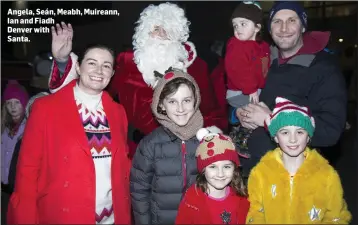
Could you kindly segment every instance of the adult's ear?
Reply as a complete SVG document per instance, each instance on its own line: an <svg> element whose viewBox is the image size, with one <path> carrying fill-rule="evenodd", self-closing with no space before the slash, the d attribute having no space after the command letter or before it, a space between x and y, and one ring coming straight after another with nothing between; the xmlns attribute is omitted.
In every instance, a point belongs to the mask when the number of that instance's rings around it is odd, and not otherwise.
<svg viewBox="0 0 358 225"><path fill-rule="evenodd" d="M75 67L76 73L80 76L81 75L80 72L80 66L78 61L77 60Z"/></svg>

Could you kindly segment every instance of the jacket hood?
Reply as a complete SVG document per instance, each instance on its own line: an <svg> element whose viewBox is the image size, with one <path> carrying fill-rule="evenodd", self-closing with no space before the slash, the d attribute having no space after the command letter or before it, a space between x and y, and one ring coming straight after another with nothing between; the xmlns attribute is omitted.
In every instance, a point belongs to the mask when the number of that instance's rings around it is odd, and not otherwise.
<svg viewBox="0 0 358 225"><path fill-rule="evenodd" d="M199 87L193 77L186 73L182 71L176 69L166 73L165 75L157 74L161 77L158 81L154 90L152 102L151 107L152 111L158 122L177 136L182 140L188 140L193 137L196 136L196 132L203 127L203 117L199 109L200 101L201 103L200 91ZM195 88L195 92L196 102L194 108L195 112L194 113L185 126L179 126L172 121L168 116L158 112L159 100L161 94L166 84L177 78L183 78L187 80L193 84Z"/></svg>
<svg viewBox="0 0 358 225"><path fill-rule="evenodd" d="M303 46L299 52L300 56L302 54L314 54L319 52L323 50L328 44L330 37L330 32L312 31L310 32L308 32L303 35L303 41L304 45Z"/></svg>
<svg viewBox="0 0 358 225"><path fill-rule="evenodd" d="M310 32L306 32L303 36L303 45L301 49L294 55L288 58L283 59L280 57L279 50L276 46L272 46L271 49L271 64L274 60L279 58L280 63L286 62L290 64L295 64L305 66L309 66L315 57L315 54L325 49L329 41L330 37L330 32L312 31Z"/></svg>

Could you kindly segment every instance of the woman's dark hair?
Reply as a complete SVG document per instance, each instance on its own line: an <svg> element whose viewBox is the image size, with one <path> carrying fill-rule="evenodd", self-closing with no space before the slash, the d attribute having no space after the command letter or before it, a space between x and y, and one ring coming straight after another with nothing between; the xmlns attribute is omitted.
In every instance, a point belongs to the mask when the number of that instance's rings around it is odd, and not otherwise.
<svg viewBox="0 0 358 225"><path fill-rule="evenodd" d="M245 197L249 194L247 194L247 189L243 181L243 179L241 175L241 171L240 167L236 166L234 170L233 176L232 180L229 185L234 189L237 195ZM202 172L197 175L196 180L196 186L201 189L204 193L207 193L208 191L208 184L205 175L205 168Z"/></svg>
<svg viewBox="0 0 358 225"><path fill-rule="evenodd" d="M85 47L84 51L81 52L78 56L78 61L81 65L82 63L82 62L88 52L93 49L97 49L96 48L108 51L112 56L113 58L113 67L114 69L115 59L115 51L110 48L104 45L100 44L91 44L86 47Z"/></svg>
<svg viewBox="0 0 358 225"><path fill-rule="evenodd" d="M162 91L159 97L159 100L157 108L157 112L161 114L166 115L166 112L159 106L164 103L163 102L166 97L176 92L180 86L181 85L187 85L189 89L193 92L194 98L194 107L196 104L196 100L197 98L194 84L185 78L179 77L180 78L176 78L170 81L164 86Z"/></svg>

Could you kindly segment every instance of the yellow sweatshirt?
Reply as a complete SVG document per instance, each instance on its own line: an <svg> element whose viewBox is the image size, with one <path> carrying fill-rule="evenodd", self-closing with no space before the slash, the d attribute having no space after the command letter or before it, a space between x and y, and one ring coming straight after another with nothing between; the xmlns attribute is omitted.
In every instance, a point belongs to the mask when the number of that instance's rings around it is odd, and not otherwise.
<svg viewBox="0 0 358 225"><path fill-rule="evenodd" d="M346 202L343 197L343 191L339 176L333 168L317 151L306 148L305 153L305 160L297 172L292 178L284 167L281 157L283 155L279 147L266 154L251 172L248 181L248 187L250 206L246 221L247 224L320 224L324 223L331 224L348 224L351 219L351 215L347 208Z"/></svg>

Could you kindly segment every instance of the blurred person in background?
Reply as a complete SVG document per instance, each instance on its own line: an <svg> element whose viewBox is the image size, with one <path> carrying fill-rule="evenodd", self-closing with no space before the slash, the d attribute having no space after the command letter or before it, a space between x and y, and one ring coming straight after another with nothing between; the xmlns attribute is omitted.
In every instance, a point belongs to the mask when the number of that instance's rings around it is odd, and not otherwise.
<svg viewBox="0 0 358 225"><path fill-rule="evenodd" d="M4 224L6 220L6 211L9 198L13 190L9 184L9 173L12 173L10 164L13 157L15 146L18 141L22 137L24 130L26 122L25 111L26 106L29 97L26 89L15 80L10 80L5 88L2 98L3 106L2 105L1 130L1 198L1 206L2 204L1 218L2 224Z"/></svg>
<svg viewBox="0 0 358 225"><path fill-rule="evenodd" d="M14 80L10 80L6 87L4 91L3 98L2 116L1 127L2 136L1 137L1 176L2 192L10 193L10 190L8 188L8 178L10 166L11 161L15 146L17 142L21 137L24 131L25 125L26 123L25 110L29 97L27 92L24 87Z"/></svg>

